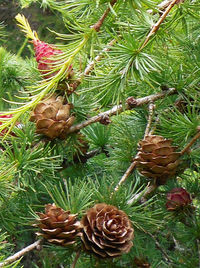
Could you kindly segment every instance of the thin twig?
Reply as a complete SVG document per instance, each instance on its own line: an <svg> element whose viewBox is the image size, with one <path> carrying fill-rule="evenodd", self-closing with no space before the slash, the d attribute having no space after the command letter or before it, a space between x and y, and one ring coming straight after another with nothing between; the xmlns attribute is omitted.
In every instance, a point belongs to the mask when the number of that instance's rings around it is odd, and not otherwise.
<svg viewBox="0 0 200 268"><path fill-rule="evenodd" d="M181 156L182 155L189 150L189 149L196 141L196 140L200 138L200 129L198 132L193 138L186 146L181 152Z"/></svg>
<svg viewBox="0 0 200 268"><path fill-rule="evenodd" d="M110 8L109 6L104 13L98 21L99 22L97 22L92 26L90 27L94 29L95 29L96 32L100 32L99 31L105 19L109 13L111 9ZM112 0L110 3L111 7L112 6L118 1L116 0Z"/></svg>
<svg viewBox="0 0 200 268"><path fill-rule="evenodd" d="M161 10L161 11L167 8L172 1L173 0L165 0L158 5L159 10ZM184 0L177 0L176 3L176 4L180 4L184 2Z"/></svg>
<svg viewBox="0 0 200 268"><path fill-rule="evenodd" d="M135 162L132 162L131 164L126 171L118 183L114 190L115 192L118 191L118 190L122 183L126 182L125 181L133 171L136 166L137 162L133 161Z"/></svg>
<svg viewBox="0 0 200 268"><path fill-rule="evenodd" d="M71 268L75 268L77 262L79 257L80 257L81 249L79 249L76 253L75 259L74 260L71 266Z"/></svg>
<svg viewBox="0 0 200 268"><path fill-rule="evenodd" d="M68 161L70 162L65 161L63 162L62 167L59 171L62 171L67 168L75 164L82 163L86 163L88 159L89 159L103 152L104 152L101 148L99 149L95 149L91 151L86 153L83 155L75 155L75 156L73 160L74 161Z"/></svg>
<svg viewBox="0 0 200 268"><path fill-rule="evenodd" d="M154 235L149 232L145 230L146 233L153 239L158 250L160 250L165 260L170 263L173 263L170 259L166 252L165 251L161 246L158 240Z"/></svg>
<svg viewBox="0 0 200 268"><path fill-rule="evenodd" d="M124 174L118 183L114 190L114 191L118 191L118 190L122 183L124 183L129 176L133 171L135 168L137 164L137 162L133 160L133 161ZM152 121L153 113L155 106L152 102L150 102L149 109L149 116L147 126L146 128L144 137L148 135L149 133L149 132L151 125ZM138 155L138 153L137 153L134 159L136 159ZM137 101L136 99L136 103L137 105Z"/></svg>
<svg viewBox="0 0 200 268"><path fill-rule="evenodd" d="M117 105L115 106L111 109L105 112L103 112L82 122L82 123L72 126L69 128L68 133L71 133L76 132L83 128L96 122L99 122L103 117L108 116L110 117L111 116L119 114L125 110L130 110L134 108L132 107L131 107L127 104L124 108L123 105ZM153 102L159 99L161 99L170 95L176 94L176 89L172 88L164 92L151 95L141 98L136 99L136 103L135 107L138 107L148 103Z"/></svg>
<svg viewBox="0 0 200 268"><path fill-rule="evenodd" d="M147 124L145 132L145 136L149 135L152 122L153 118L153 117L155 106L153 103L150 103L149 106L149 115Z"/></svg>
<svg viewBox="0 0 200 268"><path fill-rule="evenodd" d="M155 25L154 25L149 33L146 38L144 42L141 46L139 50L140 51L145 47L151 38L153 34L154 35L157 32L160 26L164 20L175 4L176 4L177 0L174 0L170 3L169 4L164 12L160 18Z"/></svg>
<svg viewBox="0 0 200 268"><path fill-rule="evenodd" d="M15 255L9 257L4 261L1 263L0 262L0 267L4 267L4 266L9 264L15 261L24 255L37 247L41 244L42 240L39 240L30 245L24 248L18 252L14 254Z"/></svg>
<svg viewBox="0 0 200 268"><path fill-rule="evenodd" d="M93 61L89 63L84 72L84 76L89 75L89 73L93 70L95 62L99 62L102 58L103 57L103 53L107 52L109 51L111 46L112 46L116 43L116 39L112 39L114 40L111 40L108 44L102 51L99 55L97 55Z"/></svg>
<svg viewBox="0 0 200 268"><path fill-rule="evenodd" d="M89 63L82 74L80 74L80 75L73 83L70 87L73 89L69 91L68 95L72 94L77 88L80 85L83 78L84 77L90 74L90 73L94 68L95 62L99 62L103 57L103 53L107 52L111 49L109 48L114 45L117 41L114 39L110 41L105 48L101 51L99 55L96 56L94 60Z"/></svg>
<svg viewBox="0 0 200 268"><path fill-rule="evenodd" d="M149 184L146 190L142 196L141 198L141 202L144 203L147 201L147 196L154 192L158 187L154 181L153 182Z"/></svg>

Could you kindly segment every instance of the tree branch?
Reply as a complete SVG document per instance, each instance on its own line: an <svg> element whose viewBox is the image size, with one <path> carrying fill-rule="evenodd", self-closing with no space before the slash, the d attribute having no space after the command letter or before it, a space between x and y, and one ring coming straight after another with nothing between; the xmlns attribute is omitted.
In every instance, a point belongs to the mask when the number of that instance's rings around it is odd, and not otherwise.
<svg viewBox="0 0 200 268"><path fill-rule="evenodd" d="M99 22L97 22L92 26L90 27L94 29L95 29L96 32L100 32L99 31L105 19L109 13L110 11L110 7L108 7L104 13L98 21ZM118 1L116 0L112 0L110 3L111 7L112 6Z"/></svg>
<svg viewBox="0 0 200 268"><path fill-rule="evenodd" d="M137 162L133 161L124 174L116 186L114 190L114 191L118 191L118 190L122 183L126 182L125 181L133 171L136 166Z"/></svg>
<svg viewBox="0 0 200 268"><path fill-rule="evenodd" d="M176 4L177 0L172 0L174 1L171 1L162 15L155 25L154 25L149 33L146 38L144 42L139 49L140 52L147 44L151 38L153 34L154 35L157 32L160 27L160 26L173 7Z"/></svg>
<svg viewBox="0 0 200 268"><path fill-rule="evenodd" d="M131 110L132 108L141 106L148 103L153 102L159 99L161 99L170 95L176 94L176 89L174 88L172 88L164 92L151 95L141 98L136 99L134 107L127 104L126 105L124 109L123 105L117 105L115 106L111 109L105 112L103 112L95 116L90 118L83 122L79 124L71 126L68 131L67 133L71 133L76 132L83 128L96 122L98 122L105 116L111 116L119 114L125 110Z"/></svg>
<svg viewBox="0 0 200 268"><path fill-rule="evenodd" d="M158 240L154 235L149 232L145 230L145 234L146 233L153 239L158 250L160 250L165 260L169 263L173 263L170 259L166 252L165 251L160 244Z"/></svg>
<svg viewBox="0 0 200 268"><path fill-rule="evenodd" d="M108 44L102 51L99 55L97 55L93 61L89 63L85 70L83 75L85 76L87 75L93 70L95 62L99 62L102 58L103 57L103 53L108 52L110 50L110 46L113 46L116 42L116 40L114 39L112 40L108 43Z"/></svg>
<svg viewBox="0 0 200 268"><path fill-rule="evenodd" d="M72 94L77 88L81 83L83 77L84 77L90 74L90 73L94 68L95 62L99 62L102 58L103 57L103 53L108 52L110 50L110 46L113 46L117 41L114 39L110 41L105 48L101 51L99 55L96 56L94 60L89 63L82 74L80 74L80 75L73 83L70 87L73 89L69 91L68 95Z"/></svg>
<svg viewBox="0 0 200 268"><path fill-rule="evenodd" d="M34 249L40 245L42 241L43 240L39 240L30 245L24 248L18 252L14 254L15 255L9 257L4 261L1 263L0 262L0 267L4 267L4 266L9 264L15 261L30 251Z"/></svg>
<svg viewBox="0 0 200 268"><path fill-rule="evenodd" d="M196 141L196 140L200 138L200 130L199 128L198 132L193 138L186 146L181 152L181 156L182 155L189 150L189 149Z"/></svg>

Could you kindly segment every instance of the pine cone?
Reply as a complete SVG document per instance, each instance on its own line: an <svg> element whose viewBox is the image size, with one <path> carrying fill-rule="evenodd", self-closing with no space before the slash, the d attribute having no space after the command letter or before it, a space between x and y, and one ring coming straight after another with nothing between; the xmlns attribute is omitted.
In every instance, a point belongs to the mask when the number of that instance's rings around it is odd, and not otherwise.
<svg viewBox="0 0 200 268"><path fill-rule="evenodd" d="M156 179L156 183L159 185L165 183L167 179L174 176L177 172L177 168L180 162L179 158L182 153L174 151L178 148L171 145L172 141L161 136L153 135L149 135L151 136L146 136L143 140L139 142L139 150L138 155L135 160L137 163L137 167L140 173L145 176L154 179Z"/></svg>
<svg viewBox="0 0 200 268"><path fill-rule="evenodd" d="M166 204L167 210L171 211L179 209L186 207L192 203L192 200L190 194L183 188L173 188L167 195L167 200L168 200Z"/></svg>
<svg viewBox="0 0 200 268"><path fill-rule="evenodd" d="M35 122L36 122L36 132L40 134L43 134L52 139L57 138L55 137L64 138L66 135L67 131L72 125L75 119L75 117L71 115L70 117L70 113L71 106L69 103L64 105L63 104L63 98L60 96L56 98L54 95L52 97L42 100L36 107L31 114L30 121Z"/></svg>
<svg viewBox="0 0 200 268"><path fill-rule="evenodd" d="M100 203L89 209L84 216L81 221L83 228L83 234L81 238L83 242L85 249L90 252L101 258L112 258L120 256L124 253L128 253L133 245L132 243L134 230L128 217L123 211L119 210L114 206L105 204L106 203Z"/></svg>
<svg viewBox="0 0 200 268"><path fill-rule="evenodd" d="M42 232L37 232L36 234L45 238L48 242L62 246L66 246L74 244L77 236L80 236L80 232L81 228L80 226L80 222L77 221L76 215L72 214L70 214L70 211L65 211L61 208L58 207L54 204L49 204L45 205L45 213L37 213L40 219L38 219L38 223L34 225L40 228Z"/></svg>
<svg viewBox="0 0 200 268"><path fill-rule="evenodd" d="M33 41L36 59L38 63L38 68L41 73L42 75L43 73L43 77L47 79L55 75L57 72L50 73L56 63L56 60L53 60L52 57L63 53L61 50L55 49L55 47L37 39L33 40ZM72 65L70 65L68 69L67 79L69 79L74 75Z"/></svg>

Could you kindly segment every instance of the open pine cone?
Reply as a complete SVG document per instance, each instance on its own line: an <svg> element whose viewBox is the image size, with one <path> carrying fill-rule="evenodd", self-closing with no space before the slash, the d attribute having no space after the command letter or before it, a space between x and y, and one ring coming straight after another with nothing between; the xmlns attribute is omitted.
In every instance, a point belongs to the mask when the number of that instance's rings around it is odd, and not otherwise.
<svg viewBox="0 0 200 268"><path fill-rule="evenodd" d="M134 236L133 237L134 230L128 217L123 211L119 210L114 206L103 203L99 203L94 206L87 211L85 216L83 217L81 221L83 229L83 234L81 238L83 242L85 249L90 252L101 258L112 258L120 256L124 253L128 253L133 245L132 241Z"/></svg>
<svg viewBox="0 0 200 268"><path fill-rule="evenodd" d="M177 168L180 162L179 158L182 153L174 151L178 148L171 145L172 141L161 136L155 135L150 135L145 137L142 141L139 142L139 151L137 156L135 160L137 163L137 167L140 173L145 176L154 179L156 179L156 183L159 185L165 183L167 179L174 176L177 172Z"/></svg>
<svg viewBox="0 0 200 268"><path fill-rule="evenodd" d="M63 104L63 98L60 96L56 97L54 94L52 97L42 100L35 108L31 114L30 121L35 122L36 122L36 132L40 134L43 134L48 137L52 139L57 138L55 137L64 138L66 135L67 131L72 125L75 119L74 115L70 115L71 104Z"/></svg>
<svg viewBox="0 0 200 268"><path fill-rule="evenodd" d="M45 238L48 242L62 246L66 246L74 244L77 236L80 236L80 231L81 229L79 220L78 222L75 214L70 214L70 211L65 211L61 208L58 207L54 204L48 204L46 205L45 206L45 213L37 213L39 217L38 222L34 226L40 227L41 231L42 232L37 232L36 234Z"/></svg>

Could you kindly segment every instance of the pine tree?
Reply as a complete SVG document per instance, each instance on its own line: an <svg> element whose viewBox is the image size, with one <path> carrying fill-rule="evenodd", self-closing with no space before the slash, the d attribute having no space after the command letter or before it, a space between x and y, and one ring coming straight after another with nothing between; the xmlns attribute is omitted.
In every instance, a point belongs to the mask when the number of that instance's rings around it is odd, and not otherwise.
<svg viewBox="0 0 200 268"><path fill-rule="evenodd" d="M42 8L55 13L55 23L58 15L63 21L62 32L51 31L55 36L54 45L36 32L22 12L15 17L18 30L24 33L25 41L14 55L6 49L6 40L10 39L2 21L0 28L0 137L0 267L40 267L47 268L68 267L73 268L92 267L106 268L141 267L199 267L200 263L200 138L200 34L200 4L198 0L166 0L162 2L155 0L95 0L58 1L52 0L16 0L24 9L36 2ZM27 44L30 51L29 57L22 52Z"/></svg>

